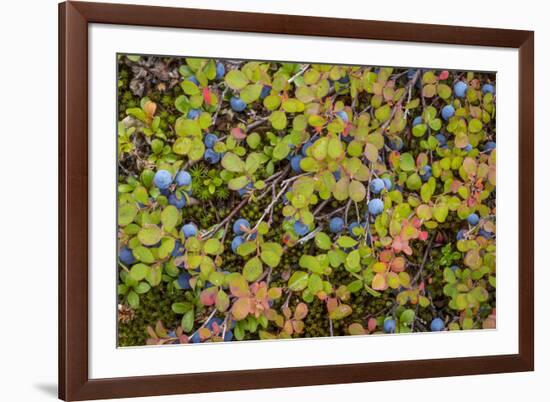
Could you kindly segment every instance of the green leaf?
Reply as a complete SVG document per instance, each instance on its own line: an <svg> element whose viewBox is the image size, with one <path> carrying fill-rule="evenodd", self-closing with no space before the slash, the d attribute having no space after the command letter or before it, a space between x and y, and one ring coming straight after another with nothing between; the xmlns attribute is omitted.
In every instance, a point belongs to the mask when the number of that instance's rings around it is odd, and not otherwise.
<svg viewBox="0 0 550 402"><path fill-rule="evenodd" d="M240 90L244 88L248 83L249 82L247 78L243 72L239 70L232 70L227 73L225 77L225 81L230 88L236 90Z"/></svg>
<svg viewBox="0 0 550 402"><path fill-rule="evenodd" d="M223 247L221 243L218 239L212 238L206 241L203 247L203 248L205 252L206 253L210 255L217 255L221 254L222 251L223 253Z"/></svg>
<svg viewBox="0 0 550 402"><path fill-rule="evenodd" d="M138 260L146 264L148 264L153 263L155 259L151 251L147 248L143 246L138 246L132 250L133 254L137 260Z"/></svg>
<svg viewBox="0 0 550 402"><path fill-rule="evenodd" d="M184 314L181 321L181 324L183 331L188 333L192 331L194 324L194 311L195 310L191 309Z"/></svg>
<svg viewBox="0 0 550 402"><path fill-rule="evenodd" d="M321 265L318 259L313 256L309 255L302 255L299 260L299 266L303 268L305 268L315 273L321 274L324 270L321 266Z"/></svg>
<svg viewBox="0 0 550 402"><path fill-rule="evenodd" d="M130 306L131 307L134 309L138 308L139 306L139 295L133 291L130 291L128 294L127 299Z"/></svg>
<svg viewBox="0 0 550 402"><path fill-rule="evenodd" d="M448 207L446 204L440 203L436 205L435 205L432 212L434 217L439 223L443 223L446 219L448 214Z"/></svg>
<svg viewBox="0 0 550 402"><path fill-rule="evenodd" d="M343 146L341 141L337 138L331 138L328 143L328 154L330 158L335 159L339 159L343 154Z"/></svg>
<svg viewBox="0 0 550 402"><path fill-rule="evenodd" d="M240 95L240 99L246 103L249 104L254 102L259 99L262 89L263 86L259 84L250 84L252 85L248 85L243 89L241 90Z"/></svg>
<svg viewBox="0 0 550 402"><path fill-rule="evenodd" d="M273 151L273 157L277 160L282 160L286 158L290 151L290 149L289 145L285 142L280 141L274 148Z"/></svg>
<svg viewBox="0 0 550 402"><path fill-rule="evenodd" d="M256 251L256 242L254 241L249 241L240 245L237 249L237 254L241 256L246 256Z"/></svg>
<svg viewBox="0 0 550 402"><path fill-rule="evenodd" d="M412 132L413 136L418 137L422 137L425 133L427 129L427 125L425 124L417 124L412 128Z"/></svg>
<svg viewBox="0 0 550 402"><path fill-rule="evenodd" d="M411 325L415 318L415 311L411 309L407 309L401 313L400 318L400 322L404 324Z"/></svg>
<svg viewBox="0 0 550 402"><path fill-rule="evenodd" d="M194 120L186 119L181 117L176 120L175 127L176 134L179 136L200 136L202 131L198 121Z"/></svg>
<svg viewBox="0 0 550 402"><path fill-rule="evenodd" d="M415 169L415 162L413 156L409 153L404 153L400 156L399 165L401 170L406 171L411 171Z"/></svg>
<svg viewBox="0 0 550 402"><path fill-rule="evenodd" d="M150 270L150 266L140 263L133 265L129 272L130 277L136 281L140 281L144 279Z"/></svg>
<svg viewBox="0 0 550 402"><path fill-rule="evenodd" d="M172 205L168 205L161 213L161 221L165 230L169 232L174 229L178 222L180 218L180 212L176 207Z"/></svg>
<svg viewBox="0 0 550 402"><path fill-rule="evenodd" d="M249 180L247 176L239 176L239 177L232 179L228 182L228 185L229 189L234 190L238 190L245 187L249 182Z"/></svg>
<svg viewBox="0 0 550 402"><path fill-rule="evenodd" d="M291 276L288 282L288 286L290 290L295 291L300 291L306 288L308 284L308 273L303 271L295 271Z"/></svg>
<svg viewBox="0 0 550 402"><path fill-rule="evenodd" d="M286 128L287 124L287 118L285 113L286 112L278 110L280 111L275 111L269 116L269 120L271 123L273 128L277 130L282 130Z"/></svg>
<svg viewBox="0 0 550 402"><path fill-rule="evenodd" d="M308 280L308 283L307 287L308 291L314 294L318 293L319 291L323 290L323 285L322 280L320 276L316 274L311 274Z"/></svg>
<svg viewBox="0 0 550 402"><path fill-rule="evenodd" d="M188 302L175 302L177 303L173 303L171 307L173 312L177 314L184 314L192 309L192 304Z"/></svg>
<svg viewBox="0 0 550 402"><path fill-rule="evenodd" d="M346 257L345 264L349 271L354 272L358 272L360 269L360 255L359 250L352 250Z"/></svg>
<svg viewBox="0 0 550 402"><path fill-rule="evenodd" d="M160 247L159 246L158 254L159 258L163 259L168 257L172 252L174 250L175 244L175 239L170 237L171 238L165 238L163 239Z"/></svg>
<svg viewBox="0 0 550 402"><path fill-rule="evenodd" d="M192 82L188 80L186 80L181 83L181 86L186 95L196 95L200 94L200 90L195 83Z"/></svg>
<svg viewBox="0 0 550 402"><path fill-rule="evenodd" d="M238 156L231 152L227 152L222 159L221 163L224 168L230 172L239 173L243 172L245 169L245 164Z"/></svg>
<svg viewBox="0 0 550 402"><path fill-rule="evenodd" d="M349 185L349 196L353 201L358 202L359 202L365 199L366 195L366 189L364 185L360 182L356 180L352 180Z"/></svg>
<svg viewBox="0 0 550 402"><path fill-rule="evenodd" d="M322 232L318 232L315 236L315 237L314 241L318 248L325 250L329 250L332 246L332 242L330 238L326 233Z"/></svg>
<svg viewBox="0 0 550 402"><path fill-rule="evenodd" d="M147 225L141 229L138 233L138 238L140 242L144 245L148 246L152 246L158 243L162 236L162 230L158 226L154 225Z"/></svg>
<svg viewBox="0 0 550 402"><path fill-rule="evenodd" d="M138 212L138 209L135 204L131 203L127 203L122 205L118 209L118 224L121 226L125 226L131 223L135 218Z"/></svg>
<svg viewBox="0 0 550 402"><path fill-rule="evenodd" d="M251 149L255 149L260 145L261 141L261 137L258 133L254 132L247 136L246 141L248 145Z"/></svg>
<svg viewBox="0 0 550 402"><path fill-rule="evenodd" d="M347 248L349 248L353 247L358 244L356 240L351 237L347 236L342 236L338 238L337 243L340 247Z"/></svg>
<svg viewBox="0 0 550 402"><path fill-rule="evenodd" d="M280 261L280 256L273 252L269 250L262 250L260 256L263 262L265 263L272 268L276 267L279 263Z"/></svg>
<svg viewBox="0 0 550 402"><path fill-rule="evenodd" d="M230 300L226 292L222 289L221 289L217 292L216 296L215 305L218 310L222 312L224 312L228 309L230 304Z"/></svg>
<svg viewBox="0 0 550 402"><path fill-rule="evenodd" d="M262 275L263 271L263 267L260 258L254 257L248 261L245 265L243 269L243 275L248 282L252 282L256 280Z"/></svg>
<svg viewBox="0 0 550 402"><path fill-rule="evenodd" d="M391 109L389 105L388 104L384 104L384 105L380 107L375 110L375 118L381 122L384 122L390 118L391 113Z"/></svg>

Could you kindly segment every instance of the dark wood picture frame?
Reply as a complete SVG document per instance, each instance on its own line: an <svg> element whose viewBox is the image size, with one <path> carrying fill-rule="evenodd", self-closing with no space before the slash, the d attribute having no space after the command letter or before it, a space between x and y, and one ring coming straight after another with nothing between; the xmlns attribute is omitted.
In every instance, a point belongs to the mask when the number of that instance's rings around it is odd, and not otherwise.
<svg viewBox="0 0 550 402"><path fill-rule="evenodd" d="M534 32L526 31L342 19L129 5L71 2L59 4L59 398L66 400L75 400L253 389L434 377L527 371L534 370L534 105ZM399 41L519 48L519 195L519 354L506 355L357 364L285 368L208 373L97 379L89 379L88 372L88 53L88 27L90 23L183 28Z"/></svg>

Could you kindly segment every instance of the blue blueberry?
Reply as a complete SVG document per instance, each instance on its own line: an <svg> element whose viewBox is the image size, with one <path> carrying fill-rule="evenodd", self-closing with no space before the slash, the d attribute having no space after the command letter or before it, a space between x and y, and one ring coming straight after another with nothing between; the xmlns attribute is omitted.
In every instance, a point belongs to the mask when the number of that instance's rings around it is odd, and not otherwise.
<svg viewBox="0 0 550 402"><path fill-rule="evenodd" d="M480 228L478 232L478 235L484 237L485 239L489 239L493 237L493 234L490 232L489 232L482 228Z"/></svg>
<svg viewBox="0 0 550 402"><path fill-rule="evenodd" d="M184 224L181 230L185 238L196 236L196 235L198 231L197 226L193 223Z"/></svg>
<svg viewBox="0 0 550 402"><path fill-rule="evenodd" d="M443 119L447 121L448 120L453 116L454 116L455 110L453 106L449 104L444 107L443 108L441 112Z"/></svg>
<svg viewBox="0 0 550 402"><path fill-rule="evenodd" d="M465 238L467 231L463 229L461 230L457 233L456 238L457 240L461 240L465 239Z"/></svg>
<svg viewBox="0 0 550 402"><path fill-rule="evenodd" d="M190 82L191 82L198 86L200 85L199 80L198 82L197 78L193 75L187 78Z"/></svg>
<svg viewBox="0 0 550 402"><path fill-rule="evenodd" d="M191 288L189 280L191 279L191 275L186 271L184 271L179 274L177 281L180 288L184 290L187 290Z"/></svg>
<svg viewBox="0 0 550 402"><path fill-rule="evenodd" d="M339 111L335 113L337 114L336 115L345 123L349 122L349 119L347 113L344 111Z"/></svg>
<svg viewBox="0 0 550 402"><path fill-rule="evenodd" d="M223 323L223 321L222 319L217 317L212 317L208 322L206 326L209 330L213 330L213 324L216 323L220 328Z"/></svg>
<svg viewBox="0 0 550 402"><path fill-rule="evenodd" d="M234 254L235 253L236 253L239 246L245 242L245 239L241 236L237 236L232 240L231 244L231 248Z"/></svg>
<svg viewBox="0 0 550 402"><path fill-rule="evenodd" d="M159 189L164 190L168 189L168 188L172 183L172 176L170 172L166 170L158 170L155 174L153 181L154 183Z"/></svg>
<svg viewBox="0 0 550 402"><path fill-rule="evenodd" d="M492 141L488 141L490 142L485 143L483 148L485 152L486 151L491 151L496 148L496 143Z"/></svg>
<svg viewBox="0 0 550 402"><path fill-rule="evenodd" d="M254 188L252 184L252 183L249 182L246 186L238 190L237 191L239 195L240 196L242 197L247 194L247 192L253 189Z"/></svg>
<svg viewBox="0 0 550 402"><path fill-rule="evenodd" d="M466 94L467 88L468 90L468 86L465 82L461 81L459 81L455 83L454 88L454 93L456 97L463 98Z"/></svg>
<svg viewBox="0 0 550 402"><path fill-rule="evenodd" d="M130 265L134 263L135 262L135 258L132 252L128 247L123 247L119 252L119 258L122 263L126 265Z"/></svg>
<svg viewBox="0 0 550 402"><path fill-rule="evenodd" d="M342 231L345 225L344 221L342 218L338 217L333 217L329 222L329 228L332 233L338 233Z"/></svg>
<svg viewBox="0 0 550 402"><path fill-rule="evenodd" d="M385 333L394 333L396 329L396 323L394 319L389 318L385 320L383 325L383 329Z"/></svg>
<svg viewBox="0 0 550 402"><path fill-rule="evenodd" d="M477 225L479 222L479 216L475 213L471 213L467 218L468 223L473 226Z"/></svg>
<svg viewBox="0 0 550 402"><path fill-rule="evenodd" d="M339 83L344 84L345 84L349 83L350 80L349 75L346 74L345 76L341 77L338 81Z"/></svg>
<svg viewBox="0 0 550 402"><path fill-rule="evenodd" d="M178 187L181 186L187 186L191 185L192 180L191 176L188 172L184 170L180 170L177 174L175 180Z"/></svg>
<svg viewBox="0 0 550 402"><path fill-rule="evenodd" d="M250 229L250 224L247 219L242 218L238 218L234 223L232 228L235 235L243 235L246 231L242 228Z"/></svg>
<svg viewBox="0 0 550 402"><path fill-rule="evenodd" d="M200 337L198 332L194 334L189 338L189 342L192 343L199 343L201 342Z"/></svg>
<svg viewBox="0 0 550 402"><path fill-rule="evenodd" d="M183 250L181 242L178 240L176 240L175 243L174 247L172 251L171 256L176 257L182 256L183 254Z"/></svg>
<svg viewBox="0 0 550 402"><path fill-rule="evenodd" d="M237 97L232 97L230 100L230 105L234 112L241 112L245 110L247 106L247 104L239 98Z"/></svg>
<svg viewBox="0 0 550 402"><path fill-rule="evenodd" d="M300 155L295 155L291 158L290 162L292 170L297 173L302 173L302 170L300 166L300 163L303 157Z"/></svg>
<svg viewBox="0 0 550 402"><path fill-rule="evenodd" d="M296 221L294 224L294 230L298 236L304 236L309 232L309 228L308 225L306 225L299 221Z"/></svg>
<svg viewBox="0 0 550 402"><path fill-rule="evenodd" d="M432 169L430 165L426 165L420 170L424 172L420 174L420 176L421 180L425 182L426 181L432 176Z"/></svg>
<svg viewBox="0 0 550 402"><path fill-rule="evenodd" d="M342 170L338 169L333 172L333 175L336 181L339 181L341 178L341 171Z"/></svg>
<svg viewBox="0 0 550 402"><path fill-rule="evenodd" d="M204 160L210 164L216 164L220 161L221 155L211 149L206 149L205 153L204 154Z"/></svg>
<svg viewBox="0 0 550 402"><path fill-rule="evenodd" d="M418 70L413 69L409 69L407 72L407 76L408 80L411 80L415 75L417 71Z"/></svg>
<svg viewBox="0 0 550 402"><path fill-rule="evenodd" d="M444 321L440 318L434 318L431 323L430 326L430 328L432 332L436 332L443 331L445 327Z"/></svg>
<svg viewBox="0 0 550 402"><path fill-rule="evenodd" d="M482 93L484 94L489 93L494 94L494 86L491 84L484 84L482 87Z"/></svg>
<svg viewBox="0 0 550 402"><path fill-rule="evenodd" d="M460 268L456 265L453 265L449 268L454 272L455 272Z"/></svg>
<svg viewBox="0 0 550 402"><path fill-rule="evenodd" d="M214 77L218 80L222 79L225 75L225 67L223 63L219 62L216 65L216 77Z"/></svg>
<svg viewBox="0 0 550 402"><path fill-rule="evenodd" d="M384 208L384 204L381 199L376 198L369 200L368 207L368 212L372 215L376 216L383 212Z"/></svg>
<svg viewBox="0 0 550 402"><path fill-rule="evenodd" d="M435 137L439 143L440 147L446 147L447 143L447 139L443 134L439 133L440 134L436 134Z"/></svg>
<svg viewBox="0 0 550 402"><path fill-rule="evenodd" d="M385 188L385 184L383 180L379 178L376 178L372 180L369 187L370 187L371 192L375 193L373 194L378 194Z"/></svg>
<svg viewBox="0 0 550 402"><path fill-rule="evenodd" d="M301 148L301 152L303 156L304 156L308 155L306 153L307 149L313 145L314 144L310 141L304 143Z"/></svg>
<svg viewBox="0 0 550 402"><path fill-rule="evenodd" d="M422 124L422 117L420 116L418 116L414 118L412 125L413 127L417 125Z"/></svg>
<svg viewBox="0 0 550 402"><path fill-rule="evenodd" d="M399 151L403 149L404 144L403 140L399 137L395 137L391 139L390 140L390 148L395 151Z"/></svg>
<svg viewBox="0 0 550 402"><path fill-rule="evenodd" d="M388 178L383 178L384 185L386 189L386 190L390 191L391 190L393 185L392 184L391 180Z"/></svg>
<svg viewBox="0 0 550 402"><path fill-rule="evenodd" d="M233 337L233 332L230 330L226 330L223 340L226 342L232 341Z"/></svg>
<svg viewBox="0 0 550 402"><path fill-rule="evenodd" d="M196 109L190 109L187 114L187 118L193 120L199 117L200 115L200 110Z"/></svg>
<svg viewBox="0 0 550 402"><path fill-rule="evenodd" d="M270 86L266 85L265 84L262 88L260 96L260 99L264 99L265 98L270 94L271 88Z"/></svg>
<svg viewBox="0 0 550 402"><path fill-rule="evenodd" d="M471 144L468 144L462 149L466 152L470 152L473 148Z"/></svg>
<svg viewBox="0 0 550 402"><path fill-rule="evenodd" d="M207 133L204 139L204 143L207 148L213 148L217 141L218 141L218 137L215 134L211 133Z"/></svg>
<svg viewBox="0 0 550 402"><path fill-rule="evenodd" d="M174 206L179 209L182 209L186 204L186 197L182 194L181 193L178 199L178 197L175 193L171 193L168 197L168 200L169 204Z"/></svg>

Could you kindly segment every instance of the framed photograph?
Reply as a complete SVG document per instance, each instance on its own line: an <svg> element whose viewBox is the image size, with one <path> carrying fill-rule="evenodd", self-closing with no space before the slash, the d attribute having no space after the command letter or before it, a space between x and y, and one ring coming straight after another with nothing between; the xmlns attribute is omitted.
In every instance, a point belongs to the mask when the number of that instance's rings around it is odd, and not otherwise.
<svg viewBox="0 0 550 402"><path fill-rule="evenodd" d="M525 371L534 369L533 303L534 185L534 33L526 31L128 5L68 2L59 4L59 398L79 400Z"/></svg>

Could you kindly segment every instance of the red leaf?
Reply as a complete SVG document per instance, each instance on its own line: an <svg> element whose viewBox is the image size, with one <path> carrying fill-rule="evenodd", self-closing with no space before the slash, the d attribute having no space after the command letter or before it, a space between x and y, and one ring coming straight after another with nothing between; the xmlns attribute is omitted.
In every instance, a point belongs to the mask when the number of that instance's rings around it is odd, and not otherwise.
<svg viewBox="0 0 550 402"><path fill-rule="evenodd" d="M208 88L206 87L204 88L203 89L203 95L204 99L207 104L211 105L211 101L212 101L210 92Z"/></svg>
<svg viewBox="0 0 550 402"><path fill-rule="evenodd" d="M235 139L240 140L244 139L246 138L246 134L244 132L240 127L236 127L231 129L231 134Z"/></svg>
<svg viewBox="0 0 550 402"><path fill-rule="evenodd" d="M371 317L372 318L369 318L367 325L369 331L372 332L376 330L377 326L377 321L375 318Z"/></svg>
<svg viewBox="0 0 550 402"><path fill-rule="evenodd" d="M441 80L445 80L447 79L449 75L449 71L445 70L444 70L440 73L439 78Z"/></svg>

